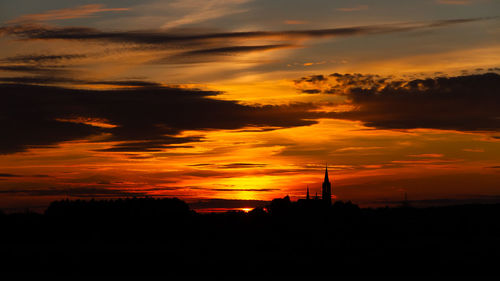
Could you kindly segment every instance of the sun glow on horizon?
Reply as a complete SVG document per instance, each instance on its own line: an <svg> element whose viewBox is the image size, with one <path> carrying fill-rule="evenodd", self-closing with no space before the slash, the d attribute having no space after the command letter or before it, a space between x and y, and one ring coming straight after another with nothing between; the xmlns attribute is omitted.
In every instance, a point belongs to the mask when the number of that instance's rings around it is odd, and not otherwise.
<svg viewBox="0 0 500 281"><path fill-rule="evenodd" d="M105 4L74 3L59 7L54 3L48 8L33 0L25 0L22 5L4 1L0 15L0 77L0 124L4 129L0 143L0 207L64 197L68 193L75 198L144 196L251 200L270 200L288 195L293 199L302 198L308 184L312 194L320 191L324 164L328 162L334 196L341 200L374 202L396 200L404 189L415 198L498 196L500 141L498 114L500 79L500 21L495 13L500 7L496 1L469 1L468 5L444 5L434 2L353 4L322 0L302 11L302 4L283 7L271 1L175 1L169 4L148 0L128 6L113 0Z"/></svg>

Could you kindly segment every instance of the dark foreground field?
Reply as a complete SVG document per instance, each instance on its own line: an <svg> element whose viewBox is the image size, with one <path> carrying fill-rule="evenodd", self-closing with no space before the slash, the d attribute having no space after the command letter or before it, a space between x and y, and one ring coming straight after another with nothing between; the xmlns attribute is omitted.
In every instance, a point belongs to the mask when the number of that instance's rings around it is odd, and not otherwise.
<svg viewBox="0 0 500 281"><path fill-rule="evenodd" d="M175 274L188 275L229 274L243 275L262 274L285 275L344 275L427 275L432 274L463 275L498 274L500 257L500 205L468 205L419 209L407 207L403 208L361 209L352 204L339 202L330 207L314 203L292 203L283 199L274 201L267 211L257 209L249 213L233 212L218 214L196 214L183 202L176 199L156 199L147 198L109 201L55 201L43 215L34 213L0 215L0 268L3 274L37 274L41 273L79 275L96 274L121 275Z"/></svg>

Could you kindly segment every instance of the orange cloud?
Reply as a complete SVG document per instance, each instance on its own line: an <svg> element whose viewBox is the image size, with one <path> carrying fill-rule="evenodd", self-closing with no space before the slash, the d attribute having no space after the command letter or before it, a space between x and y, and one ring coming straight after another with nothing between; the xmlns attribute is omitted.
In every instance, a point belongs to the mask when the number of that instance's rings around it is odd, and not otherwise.
<svg viewBox="0 0 500 281"><path fill-rule="evenodd" d="M476 148L464 148L466 149L462 149L462 151L471 152L476 152L480 153L481 152L485 152L485 150L480 148L474 149Z"/></svg>
<svg viewBox="0 0 500 281"><path fill-rule="evenodd" d="M306 21L296 20L285 20L285 22L283 23L291 25L305 24L307 23Z"/></svg>
<svg viewBox="0 0 500 281"><path fill-rule="evenodd" d="M408 156L414 157L431 158L440 158L444 156L443 154L432 153L430 154L422 154L410 155Z"/></svg>

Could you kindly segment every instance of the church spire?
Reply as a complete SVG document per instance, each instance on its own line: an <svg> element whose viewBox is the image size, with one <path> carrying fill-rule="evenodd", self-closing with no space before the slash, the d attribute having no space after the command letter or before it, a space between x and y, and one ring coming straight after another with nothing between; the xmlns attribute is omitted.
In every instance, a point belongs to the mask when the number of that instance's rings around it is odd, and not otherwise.
<svg viewBox="0 0 500 281"><path fill-rule="evenodd" d="M328 172L327 165L326 163L325 169L325 173L324 182L329 182Z"/></svg>
<svg viewBox="0 0 500 281"><path fill-rule="evenodd" d="M310 198L309 192L309 188L307 184L307 193L306 200L309 200Z"/></svg>
<svg viewBox="0 0 500 281"><path fill-rule="evenodd" d="M329 205L331 205L331 184L329 180L327 167L327 163L326 165L325 170L325 176L324 181L322 185L322 199Z"/></svg>

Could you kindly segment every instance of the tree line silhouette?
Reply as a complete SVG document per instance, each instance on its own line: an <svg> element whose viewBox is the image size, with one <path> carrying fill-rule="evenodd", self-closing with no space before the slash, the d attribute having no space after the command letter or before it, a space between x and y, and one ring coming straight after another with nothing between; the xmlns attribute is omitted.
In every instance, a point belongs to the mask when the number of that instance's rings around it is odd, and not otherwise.
<svg viewBox="0 0 500 281"><path fill-rule="evenodd" d="M247 213L236 211L202 214L191 210L185 202L176 198L136 198L109 200L65 200L52 202L44 214L28 213L0 214L1 266L5 272L39 273L43 272L73 274L193 274L273 274L277 275L300 274L379 274L383 275L398 274L497 274L497 264L500 259L500 204L415 208L408 207L371 209L358 207L350 202L335 201L331 206L310 199L293 202L286 197L274 200L267 206L256 208Z"/></svg>

